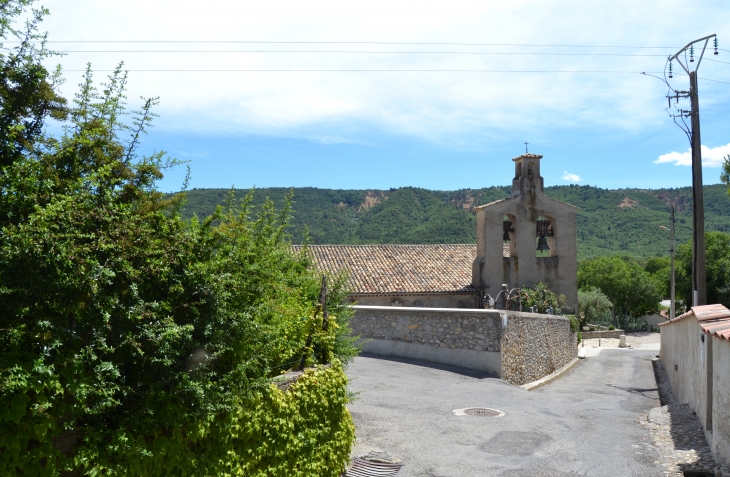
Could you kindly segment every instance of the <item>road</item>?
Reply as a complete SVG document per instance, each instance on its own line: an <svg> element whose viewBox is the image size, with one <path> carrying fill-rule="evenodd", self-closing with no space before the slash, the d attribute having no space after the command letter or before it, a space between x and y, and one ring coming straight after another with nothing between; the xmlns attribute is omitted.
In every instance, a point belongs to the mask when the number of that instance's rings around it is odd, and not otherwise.
<svg viewBox="0 0 730 477"><path fill-rule="evenodd" d="M357 442L353 455L364 454L371 450L384 451L404 462L399 476L438 477L473 476L537 477L598 476L614 477L635 476L663 476L663 468L654 462L660 457L649 442L649 433L639 422L639 416L660 405L650 357L659 351L650 349L604 349L593 353L565 376L539 389L529 392L486 375L460 369L407 360L398 360L369 356L357 357L348 368L351 390L360 393L350 407L357 428ZM468 407L486 407L506 412L504 417L456 416L451 410Z"/></svg>

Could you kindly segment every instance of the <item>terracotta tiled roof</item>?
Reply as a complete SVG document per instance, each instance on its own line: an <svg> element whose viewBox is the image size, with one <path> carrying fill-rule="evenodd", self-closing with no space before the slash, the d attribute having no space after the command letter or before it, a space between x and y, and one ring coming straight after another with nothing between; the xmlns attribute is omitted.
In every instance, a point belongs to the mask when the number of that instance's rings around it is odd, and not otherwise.
<svg viewBox="0 0 730 477"><path fill-rule="evenodd" d="M433 245L314 245L308 246L315 262L322 270L333 272L346 267L349 271L353 294L428 293L443 293L474 292L470 285L473 261L476 257L476 244L455 244ZM292 246L295 251L301 250L301 246Z"/></svg>
<svg viewBox="0 0 730 477"><path fill-rule="evenodd" d="M686 318L692 315L696 317L703 332L730 341L730 311L724 306L720 304L714 304L692 307L690 311L672 320L659 324L660 327Z"/></svg>

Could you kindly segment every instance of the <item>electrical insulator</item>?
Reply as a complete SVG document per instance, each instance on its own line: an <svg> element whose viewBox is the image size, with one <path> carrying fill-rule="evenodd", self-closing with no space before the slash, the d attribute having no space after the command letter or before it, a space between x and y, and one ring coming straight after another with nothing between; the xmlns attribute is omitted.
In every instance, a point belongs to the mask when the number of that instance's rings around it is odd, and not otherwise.
<svg viewBox="0 0 730 477"><path fill-rule="evenodd" d="M715 37L713 42L714 46L714 55L718 55L718 41L717 37Z"/></svg>
<svg viewBox="0 0 730 477"><path fill-rule="evenodd" d="M669 77L670 79L673 78L672 72L673 74L673 68L672 63L670 60L669 67Z"/></svg>
<svg viewBox="0 0 730 477"><path fill-rule="evenodd" d="M693 57L694 51L693 46L690 46L690 62L694 62L694 58Z"/></svg>

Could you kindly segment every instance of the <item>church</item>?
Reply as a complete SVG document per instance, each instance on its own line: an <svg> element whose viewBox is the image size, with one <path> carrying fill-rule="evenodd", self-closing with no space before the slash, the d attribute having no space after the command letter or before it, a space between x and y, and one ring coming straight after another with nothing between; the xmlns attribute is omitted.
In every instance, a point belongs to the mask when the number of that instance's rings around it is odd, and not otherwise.
<svg viewBox="0 0 730 477"><path fill-rule="evenodd" d="M349 271L351 292L349 300L360 305L441 308L501 308L501 301L495 299L504 285L509 289L533 286L542 281L551 291L566 296L568 307L574 310L577 306L576 207L553 199L544 194L544 184L540 171L541 155L527 153L513 159L515 172L510 197L473 208L477 218L477 244L369 245L309 245L315 263L321 270L332 273L344 268Z"/></svg>

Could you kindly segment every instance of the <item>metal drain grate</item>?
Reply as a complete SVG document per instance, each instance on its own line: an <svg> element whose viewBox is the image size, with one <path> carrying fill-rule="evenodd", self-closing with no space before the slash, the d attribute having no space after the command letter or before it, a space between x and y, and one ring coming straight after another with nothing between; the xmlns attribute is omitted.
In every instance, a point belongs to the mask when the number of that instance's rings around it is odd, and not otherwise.
<svg viewBox="0 0 730 477"><path fill-rule="evenodd" d="M345 474L348 477L387 477L396 476L399 472L403 464L380 463L359 459L355 459L350 467Z"/></svg>
<svg viewBox="0 0 730 477"><path fill-rule="evenodd" d="M470 408L456 409L452 411L456 416L461 416L468 415L472 416L491 417L502 417L506 415L503 411L500 411L496 409L477 407Z"/></svg>
<svg viewBox="0 0 730 477"><path fill-rule="evenodd" d="M492 409L486 408L468 408L464 410L464 414L475 416L492 417L496 417L500 415L500 412Z"/></svg>

